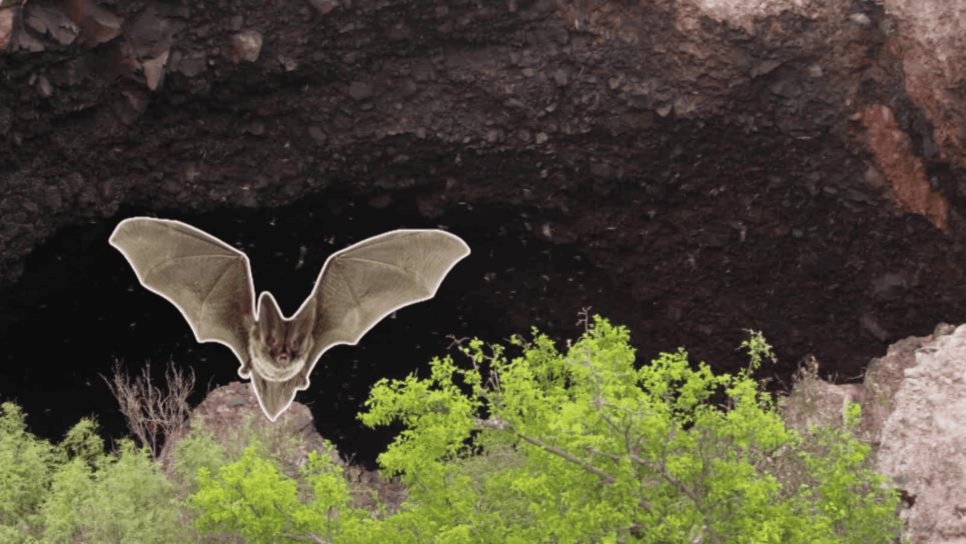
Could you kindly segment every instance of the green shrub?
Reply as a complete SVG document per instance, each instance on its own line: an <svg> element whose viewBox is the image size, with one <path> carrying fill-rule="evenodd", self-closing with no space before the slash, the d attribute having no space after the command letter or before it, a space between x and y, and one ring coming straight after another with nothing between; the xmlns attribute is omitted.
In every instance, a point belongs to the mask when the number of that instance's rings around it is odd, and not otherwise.
<svg viewBox="0 0 966 544"><path fill-rule="evenodd" d="M194 422L189 432L177 442L174 448L170 473L173 482L177 488L186 494L197 490L199 469L204 468L209 473L214 473L221 467L233 460L225 447L216 441L210 431Z"/></svg>
<svg viewBox="0 0 966 544"><path fill-rule="evenodd" d="M349 491L340 466L329 455L312 452L301 474L310 484L310 488L300 490L297 482L284 475L273 460L266 457L263 449L253 446L245 450L240 459L221 467L215 476L205 467L198 470L199 489L190 499L200 514L196 520L197 527L208 533L223 533L238 532L251 544L267 544L305 541L311 535L316 539L331 542L339 535L349 516L360 516L361 512L351 508Z"/></svg>
<svg viewBox="0 0 966 544"><path fill-rule="evenodd" d="M122 441L118 453L105 454L103 440L98 436L96 422L84 418L69 431L59 447L36 438L25 430L25 418L21 409L12 403L4 403L0 409L0 544L59 543L157 544L184 541L195 532L185 530L180 522L181 511L172 488L146 450L135 449L131 441Z"/></svg>
<svg viewBox="0 0 966 544"><path fill-rule="evenodd" d="M0 542L9 543L29 542L32 535L37 534L40 530L37 510L44 500L49 486L53 468L64 461L61 450L44 440L38 439L26 431L25 414L17 405L6 401L0 407Z"/></svg>
<svg viewBox="0 0 966 544"><path fill-rule="evenodd" d="M54 475L50 492L41 509L45 529L43 541L52 543L79 542L130 544L160 544L184 541L187 534L180 524L181 512L177 498L172 487L146 449L137 449L130 440L122 440L118 452L94 457L89 449L88 456L76 456L57 470Z"/></svg>
<svg viewBox="0 0 966 544"><path fill-rule="evenodd" d="M410 491L398 512L381 518L351 507L341 467L315 456L302 473L303 489L256 449L247 450L239 460L214 472L204 468L192 503L199 511L198 526L207 531L239 531L251 542L528 542L883 543L895 541L901 524L895 514L899 496L868 464L869 449L845 430L816 429L802 436L784 425L770 397L751 376L772 352L758 333L743 344L751 359L748 368L735 374L715 374L703 363L691 368L684 350L663 355L637 369L627 330L595 316L582 337L561 353L549 338L534 331L533 340L512 339L523 355L508 360L504 348L474 340L462 349L472 364L460 368L448 357L433 360L430 377L378 381L359 417L368 427L402 422L405 428L378 461L386 473L400 475Z"/></svg>

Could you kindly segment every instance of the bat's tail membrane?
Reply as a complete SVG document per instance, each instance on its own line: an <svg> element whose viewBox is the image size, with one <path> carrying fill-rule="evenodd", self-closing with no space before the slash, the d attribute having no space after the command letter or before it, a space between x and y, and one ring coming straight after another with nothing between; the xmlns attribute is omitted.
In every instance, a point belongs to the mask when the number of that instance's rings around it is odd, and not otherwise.
<svg viewBox="0 0 966 544"><path fill-rule="evenodd" d="M251 382L260 406L267 417L274 422L292 403L296 394L296 387L299 380L298 376L286 381L279 382L266 380L253 371L251 377Z"/></svg>

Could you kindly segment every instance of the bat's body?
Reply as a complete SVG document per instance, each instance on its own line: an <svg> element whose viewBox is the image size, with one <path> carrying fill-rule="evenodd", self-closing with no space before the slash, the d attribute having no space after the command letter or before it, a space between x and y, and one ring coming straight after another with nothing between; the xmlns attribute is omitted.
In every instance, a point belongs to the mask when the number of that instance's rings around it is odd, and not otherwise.
<svg viewBox="0 0 966 544"><path fill-rule="evenodd" d="M291 405L297 391L309 388L309 374L323 353L336 344L357 344L363 335L391 312L407 305L432 298L448 271L471 251L459 237L440 230L397 230L369 238L331 255L326 261L310 295L292 317L284 318L272 294L263 291L255 304L254 285L247 255L205 232L178 221L139 217L122 220L109 240L126 258L144 287L173 303L186 318L198 342L216 342L228 346L240 361L239 376L250 380L262 409L272 422Z"/></svg>

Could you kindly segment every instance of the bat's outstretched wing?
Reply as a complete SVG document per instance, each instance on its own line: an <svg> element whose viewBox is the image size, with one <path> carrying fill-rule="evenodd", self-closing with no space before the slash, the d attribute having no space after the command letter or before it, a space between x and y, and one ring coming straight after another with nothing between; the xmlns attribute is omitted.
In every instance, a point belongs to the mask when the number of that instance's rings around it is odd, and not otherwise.
<svg viewBox="0 0 966 544"><path fill-rule="evenodd" d="M457 236L441 230L405 229L389 232L366 239L330 256L323 267L312 293L296 314L295 320L304 312L315 311L314 342L306 363L309 373L323 353L334 345L344 344L355 345L367 331L392 312L405 306L432 298L446 275L456 263L471 253L468 245Z"/></svg>
<svg viewBox="0 0 966 544"><path fill-rule="evenodd" d="M216 238L198 229L177 221L143 217L128 218L118 224L110 239L110 243L123 254L135 272L142 286L166 299L177 307L189 324L198 342L217 342L229 347L243 365L247 359L249 328L254 318L254 292L249 263L245 254ZM239 373L244 379L250 377L247 373L243 375L240 366Z"/></svg>

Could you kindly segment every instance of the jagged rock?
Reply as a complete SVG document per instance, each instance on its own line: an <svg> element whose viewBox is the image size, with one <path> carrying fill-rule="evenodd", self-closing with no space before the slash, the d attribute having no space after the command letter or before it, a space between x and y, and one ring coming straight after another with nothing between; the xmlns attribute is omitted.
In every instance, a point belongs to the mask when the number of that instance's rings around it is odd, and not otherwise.
<svg viewBox="0 0 966 544"><path fill-rule="evenodd" d="M121 34L124 20L105 8L100 6L92 0L71 0L65 3L65 10L69 18L79 27L81 37L86 45L92 47L112 40Z"/></svg>
<svg viewBox="0 0 966 544"><path fill-rule="evenodd" d="M258 59L263 43L263 38L260 32L252 30L248 30L237 33L231 38L232 53L232 62L237 63L244 61L249 62L254 62Z"/></svg>
<svg viewBox="0 0 966 544"><path fill-rule="evenodd" d="M147 59L141 61L142 70L144 74L147 86L152 91L157 90L163 81L165 71L164 70L169 57L169 51L164 51L158 57Z"/></svg>
<svg viewBox="0 0 966 544"><path fill-rule="evenodd" d="M180 433L166 440L159 457L163 466L170 469L175 447L191 426L198 425L211 432L217 442L230 447L239 445L239 439L244 440L249 437L239 435L240 429L243 433L250 432L273 444L286 444L281 450L289 454L282 459L282 469L293 477L307 460L310 452L328 452L336 462L342 464L356 506L375 509L378 504L373 494L377 494L381 502L392 511L398 508L407 492L397 478L382 479L377 472L353 465L341 458L335 447L330 445L316 430L311 412L307 406L299 402L295 402L273 422L265 418L249 383L234 382L210 391L202 402L192 411L188 426Z"/></svg>
<svg viewBox="0 0 966 544"><path fill-rule="evenodd" d="M335 0L310 0L310 4L322 15L324 16L328 14L338 7L339 3Z"/></svg>
<svg viewBox="0 0 966 544"><path fill-rule="evenodd" d="M313 417L308 407L296 401L273 423L264 416L249 383L235 382L210 391L204 400L191 412L190 425L200 425L212 433L218 443L227 444L239 439L237 435L239 430L250 426L252 432L264 436L273 436L285 439L296 438L297 442L293 458L285 460L293 467L304 465L310 451L323 451L327 449L325 441L315 429ZM168 464L174 447L182 436L176 436L166 442L160 456L163 463ZM333 451L334 459L339 460L337 452Z"/></svg>
<svg viewBox="0 0 966 544"><path fill-rule="evenodd" d="M966 419L966 326L960 326L951 334L936 337L915 351L913 364L904 370L901 384L894 398L895 408L884 423L877 458L878 469L891 476L898 485L914 498L914 505L903 514L908 524L907 535L913 542L928 542L934 544L966 543L966 428L963 424Z"/></svg>
<svg viewBox="0 0 966 544"><path fill-rule="evenodd" d="M862 404L862 418L858 431L860 438L874 446L876 468L891 477L907 499L901 515L906 523L905 536L915 543L960 544L966 541L966 442L966 427L962 423L966 418L966 324L955 328L942 324L929 336L907 338L891 345L886 356L872 361L861 384L832 385L805 372L791 394L782 402L785 420L793 427L803 429L810 424L840 425L846 401Z"/></svg>
<svg viewBox="0 0 966 544"><path fill-rule="evenodd" d="M51 36L62 45L68 45L74 42L80 31L79 27L61 11L57 9L32 5L28 5L25 12L24 24L42 36L46 34Z"/></svg>

